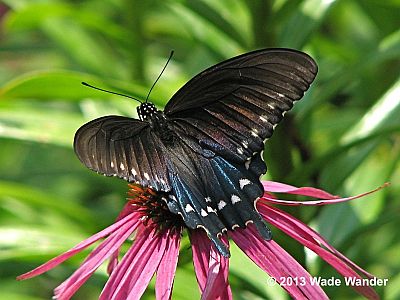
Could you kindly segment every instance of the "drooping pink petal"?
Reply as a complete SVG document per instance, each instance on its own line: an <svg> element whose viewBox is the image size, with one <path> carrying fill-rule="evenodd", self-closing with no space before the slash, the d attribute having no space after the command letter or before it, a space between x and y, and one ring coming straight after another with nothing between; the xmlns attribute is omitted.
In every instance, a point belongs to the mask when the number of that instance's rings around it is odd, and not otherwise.
<svg viewBox="0 0 400 300"><path fill-rule="evenodd" d="M274 182L274 186L277 185L277 188L269 187L272 191L279 192L314 197L324 197L324 200L304 201L295 201L276 199L275 197L271 197L267 191L261 199L264 201L275 204L290 206L319 206L344 202L356 199L370 194L376 192L381 189L387 186L389 184L385 184L371 191L354 196L350 197L343 198L339 198L323 191L318 189L308 187L298 188L287 185L289 188L284 188L285 184L282 184ZM264 187L266 185L264 181L263 183Z"/></svg>
<svg viewBox="0 0 400 300"><path fill-rule="evenodd" d="M264 185L264 191L266 192L279 193L284 193L301 195L308 196L316 198L325 199L332 199L339 198L327 192L320 189L315 188L311 187L302 187L300 188L286 184L278 182L272 181L262 181L263 187Z"/></svg>
<svg viewBox="0 0 400 300"><path fill-rule="evenodd" d="M169 300L171 297L172 289L178 260L180 244L181 236L181 230L174 230L169 233L171 234L163 236L166 240L166 249L158 267L156 280L155 291L157 300Z"/></svg>
<svg viewBox="0 0 400 300"><path fill-rule="evenodd" d="M136 235L136 240L135 238L134 243L125 254L120 262L113 271L106 284L104 287L99 299L112 299L110 298L122 288L118 287L121 283L124 278L124 276L132 264L133 260L138 256L138 251L145 246L149 246L145 243L150 241L141 234L138 235ZM126 288L125 294L129 293L129 288ZM151 229L147 233L146 229L144 233L151 234Z"/></svg>
<svg viewBox="0 0 400 300"><path fill-rule="evenodd" d="M192 247L193 259L193 263L195 272L199 287L201 293L203 293L206 287L208 270L210 257L210 250L212 246L212 242L211 241L203 230L191 230L190 233L190 240Z"/></svg>
<svg viewBox="0 0 400 300"><path fill-rule="evenodd" d="M376 277L357 265L331 245L330 245L326 239L317 232L307 225L302 222L291 215L275 207L268 206L260 201L257 206L259 212L266 221L278 228L296 240L298 235L317 245L322 245L355 269L364 275L369 278Z"/></svg>
<svg viewBox="0 0 400 300"><path fill-rule="evenodd" d="M100 296L99 300L129 300L140 299L160 263L162 257L166 248L166 238L162 236L167 233L160 234L155 232L151 227L145 227L137 234L135 242L127 252L110 277Z"/></svg>
<svg viewBox="0 0 400 300"><path fill-rule="evenodd" d="M283 280L293 280L293 283L301 277L302 283L300 284L285 284L281 286L295 299L328 299L327 295L324 292L316 283L312 281L311 275L292 257L273 240L267 241L262 239L251 223L246 229L238 229L230 233L230 235L235 242L246 254L252 260L262 269L275 279L281 285Z"/></svg>
<svg viewBox="0 0 400 300"><path fill-rule="evenodd" d="M118 264L119 249L118 249L110 256L108 265L107 266L107 273L110 275ZM134 209L135 207L129 202L125 204L122 210L117 217L115 221L117 222L125 217L129 214L135 211Z"/></svg>
<svg viewBox="0 0 400 300"><path fill-rule="evenodd" d="M211 241L203 230L192 230L190 233L190 239L192 247L194 268L200 291L202 295L202 299L219 299L223 300L233 298L228 280L228 274L229 270L228 259L222 257L218 251L216 251ZM227 239L223 240L228 247L229 245ZM214 295L215 291L219 292Z"/></svg>
<svg viewBox="0 0 400 300"><path fill-rule="evenodd" d="M119 256L119 250L121 249L117 249L114 253L112 253L109 259L109 262L107 266L107 274L110 275L111 275L114 270L117 266L119 262L118 258Z"/></svg>
<svg viewBox="0 0 400 300"><path fill-rule="evenodd" d="M100 239L118 230L122 226L126 224L134 228L136 227L139 221L139 214L133 213L124 218L103 230L99 232L87 239L81 242L71 249L64 253L54 258L42 265L28 272L17 277L18 280L24 280L41 274L48 271L53 268L60 264L69 258L80 252L86 248Z"/></svg>
<svg viewBox="0 0 400 300"><path fill-rule="evenodd" d="M228 279L229 267L229 259L223 256L212 246L210 249L209 262L209 266L207 274L207 278L206 287L202 295L201 300L228 300L232 299L232 295L231 290ZM229 244L226 237L224 241L229 249Z"/></svg>
<svg viewBox="0 0 400 300"><path fill-rule="evenodd" d="M261 215L266 221L283 231L314 252L331 265L342 275L345 277L362 278L354 269L355 269L370 278L374 276L362 269L334 248L320 235L308 226L292 216L274 207L271 207L267 205L259 205L258 208ZM369 299L379 299L379 297L371 287L367 286L352 286L355 290ZM325 246L328 250L321 247L321 245Z"/></svg>
<svg viewBox="0 0 400 300"><path fill-rule="evenodd" d="M71 298L72 296L80 287L97 269L106 259L120 247L136 228L136 226L132 226L131 222L127 222L111 234L98 246L92 251L76 271L65 281L55 289L55 297L59 300L66 300Z"/></svg>

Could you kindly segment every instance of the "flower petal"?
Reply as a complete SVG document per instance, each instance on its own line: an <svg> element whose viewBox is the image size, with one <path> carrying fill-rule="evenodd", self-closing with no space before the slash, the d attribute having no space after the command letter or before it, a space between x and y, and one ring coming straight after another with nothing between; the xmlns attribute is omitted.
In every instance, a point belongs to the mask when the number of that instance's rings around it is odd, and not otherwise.
<svg viewBox="0 0 400 300"><path fill-rule="evenodd" d="M199 287L202 295L202 299L219 299L223 300L228 299L232 299L232 294L228 280L229 264L228 266L229 259L222 256L220 254L214 247L211 241L203 230L190 230L190 239L192 247L193 257L193 262ZM229 246L227 239L223 241Z"/></svg>
<svg viewBox="0 0 400 300"><path fill-rule="evenodd" d="M107 273L110 275L118 264L119 249L117 249L110 257L109 262L107 266ZM116 222L124 218L128 215L133 212L135 212L135 206L129 202L125 204L122 210L117 217L115 221Z"/></svg>
<svg viewBox="0 0 400 300"><path fill-rule="evenodd" d="M310 187L306 187L298 188L284 184L274 182L273 186L269 181L267 185L264 181L263 184L265 188L269 188L273 191L270 192L280 192L321 198L325 198L323 200L309 201L294 201L277 199L274 197L272 197L268 194L269 190L266 191L261 199L266 202L283 205L290 206L319 206L344 202L356 199L370 194L376 192L385 187L389 185L387 183L371 191L354 196L351 197L341 198L332 195L324 191ZM289 186L285 190L285 186ZM274 186L278 186L275 189Z"/></svg>
<svg viewBox="0 0 400 300"><path fill-rule="evenodd" d="M286 184L278 182L270 181L262 181L263 187L264 185L264 192L282 193L295 194L313 197L315 198L326 199L333 199L338 198L335 196L330 194L325 191L316 188L310 187L302 187L300 188Z"/></svg>
<svg viewBox="0 0 400 300"><path fill-rule="evenodd" d="M352 269L354 269L368 277L372 278L374 276L361 268L334 248L320 235L311 228L297 219L283 211L273 207L260 203L259 203L258 208L259 212L266 221L275 226L314 252L331 265L341 274L345 277L360 278L363 278ZM371 287L367 286L352 286L355 290L369 299L379 299L379 297ZM321 244L328 249L321 248Z"/></svg>
<svg viewBox="0 0 400 300"><path fill-rule="evenodd" d="M295 283L300 277L301 281L298 284L283 284L282 287L287 290L290 295L295 299L328 299L327 295L324 292L318 285L312 282L311 275L291 256L274 241L272 240L267 241L261 238L251 223L246 229L238 229L230 233L230 235L235 242L249 257L254 262L262 269L275 279L278 283L282 284L283 279L289 281L289 277Z"/></svg>
<svg viewBox="0 0 400 300"><path fill-rule="evenodd" d="M194 268L199 287L202 294L206 287L208 270L210 255L210 250L212 246L212 242L211 241L203 230L198 229L190 231L190 241L192 246L193 260Z"/></svg>
<svg viewBox="0 0 400 300"><path fill-rule="evenodd" d="M145 227L137 235L133 245L127 252L110 277L105 286L100 296L99 300L127 300L140 299L157 268L165 251L166 245L166 239L149 227Z"/></svg>
<svg viewBox="0 0 400 300"><path fill-rule="evenodd" d="M34 277L46 272L60 264L72 256L80 252L86 248L100 239L118 230L122 226L126 224L130 224L130 226L135 228L139 221L139 214L133 213L124 218L103 230L99 232L87 239L81 242L71 249L64 253L54 258L42 265L28 272L17 277L17 280L24 280L29 278Z"/></svg>
<svg viewBox="0 0 400 300"><path fill-rule="evenodd" d="M71 276L55 289L55 297L60 300L69 299L80 287L97 269L106 259L120 247L136 228L129 222L126 223L114 232L110 234L108 238L104 241L92 251L81 265Z"/></svg>
<svg viewBox="0 0 400 300"><path fill-rule="evenodd" d="M180 244L180 240L181 230L174 230L169 233L171 234L163 236L166 240L166 249L158 267L157 272L156 283L155 287L156 297L157 300L169 300L171 297L172 289L178 260Z"/></svg>
<svg viewBox="0 0 400 300"><path fill-rule="evenodd" d="M263 217L268 222L281 230L293 238L297 240L297 236L300 236L317 245L322 245L355 269L367 277L371 278L376 277L357 265L344 255L335 248L328 243L326 239L317 232L310 227L294 217L287 213L277 208L266 205L261 202L259 202L257 207L260 213Z"/></svg>
<svg viewBox="0 0 400 300"><path fill-rule="evenodd" d="M206 287L201 298L203 300L227 300L232 299L232 295L228 279L229 267L229 259L221 255L214 247L210 247L209 263L209 267L208 269ZM223 240L229 249L229 244L227 239Z"/></svg>
<svg viewBox="0 0 400 300"><path fill-rule="evenodd" d="M113 253L112 253L109 259L109 262L107 266L107 274L110 275L111 275L114 270L117 266L119 262L118 260L119 252L120 249L118 249Z"/></svg>

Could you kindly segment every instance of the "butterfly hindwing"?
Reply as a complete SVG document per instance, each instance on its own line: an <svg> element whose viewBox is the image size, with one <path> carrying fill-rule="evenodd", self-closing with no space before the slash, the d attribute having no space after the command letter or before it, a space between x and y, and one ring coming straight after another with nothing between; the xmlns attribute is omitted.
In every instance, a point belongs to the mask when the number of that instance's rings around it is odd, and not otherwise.
<svg viewBox="0 0 400 300"><path fill-rule="evenodd" d="M263 190L258 177L243 166L236 165L219 156L211 156L205 157L179 139L172 149L167 150L169 180L172 187L171 195L167 201L168 206L172 212L181 215L186 225L192 229L203 228L221 252L227 255L228 251L218 237L222 233L239 227L244 228L248 222L253 222L265 238L271 237L269 231L254 208L254 200L262 194Z"/></svg>

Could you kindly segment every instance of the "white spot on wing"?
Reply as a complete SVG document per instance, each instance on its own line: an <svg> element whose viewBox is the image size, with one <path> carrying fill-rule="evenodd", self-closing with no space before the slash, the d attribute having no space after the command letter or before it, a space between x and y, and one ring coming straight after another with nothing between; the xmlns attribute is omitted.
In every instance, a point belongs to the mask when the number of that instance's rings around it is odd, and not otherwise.
<svg viewBox="0 0 400 300"><path fill-rule="evenodd" d="M206 197L205 200L207 202L212 202L211 198L210 197Z"/></svg>
<svg viewBox="0 0 400 300"><path fill-rule="evenodd" d="M248 141L244 140L246 141L242 141L242 143L243 147L247 149L248 147Z"/></svg>
<svg viewBox="0 0 400 300"><path fill-rule="evenodd" d="M272 127L274 131L275 129L277 125L278 124L274 124Z"/></svg>
<svg viewBox="0 0 400 300"><path fill-rule="evenodd" d="M249 179L243 178L239 180L239 184L241 189L243 189L246 185L251 184L251 181Z"/></svg>
<svg viewBox="0 0 400 300"><path fill-rule="evenodd" d="M237 151L241 156L244 152L242 147L238 147L237 150Z"/></svg>
<svg viewBox="0 0 400 300"><path fill-rule="evenodd" d="M251 160L247 160L244 165L245 165L246 170L248 170L251 162Z"/></svg>
<svg viewBox="0 0 400 300"><path fill-rule="evenodd" d="M169 198L172 200L177 201L176 197L173 195L169 195Z"/></svg>
<svg viewBox="0 0 400 300"><path fill-rule="evenodd" d="M207 206L207 212L211 213L215 213L217 212L213 209L211 208L213 207Z"/></svg>
<svg viewBox="0 0 400 300"><path fill-rule="evenodd" d="M201 216L205 217L209 215L208 214L203 208L201 211Z"/></svg>
<svg viewBox="0 0 400 300"><path fill-rule="evenodd" d="M185 211L188 212L194 211L193 207L189 204L187 204L185 208Z"/></svg>
<svg viewBox="0 0 400 300"><path fill-rule="evenodd" d="M259 117L261 121L266 122L268 122L268 117L266 115L262 115Z"/></svg>
<svg viewBox="0 0 400 300"><path fill-rule="evenodd" d="M133 167L131 170L132 175L135 176L137 175L137 173L135 169Z"/></svg>
<svg viewBox="0 0 400 300"><path fill-rule="evenodd" d="M146 172L145 171L144 176L147 180L150 180L150 177L148 173Z"/></svg>
<svg viewBox="0 0 400 300"><path fill-rule="evenodd" d="M114 163L111 161L110 165L112 169L113 167L114 169Z"/></svg>
<svg viewBox="0 0 400 300"><path fill-rule="evenodd" d="M121 170L125 170L125 167L123 163L120 163L120 168Z"/></svg>
<svg viewBox="0 0 400 300"><path fill-rule="evenodd" d="M258 133L259 133L257 129L255 128L251 130L251 132L252 136L257 137L258 137Z"/></svg>
<svg viewBox="0 0 400 300"><path fill-rule="evenodd" d="M218 209L221 210L226 206L226 201L225 203L222 199L218 204Z"/></svg>
<svg viewBox="0 0 400 300"><path fill-rule="evenodd" d="M271 109L274 110L275 108L273 105L269 104L266 105ZM279 93L278 92L278 94L279 94Z"/></svg>
<svg viewBox="0 0 400 300"><path fill-rule="evenodd" d="M238 196L233 194L231 197L231 201L233 205L234 204L237 203L241 201L241 198Z"/></svg>

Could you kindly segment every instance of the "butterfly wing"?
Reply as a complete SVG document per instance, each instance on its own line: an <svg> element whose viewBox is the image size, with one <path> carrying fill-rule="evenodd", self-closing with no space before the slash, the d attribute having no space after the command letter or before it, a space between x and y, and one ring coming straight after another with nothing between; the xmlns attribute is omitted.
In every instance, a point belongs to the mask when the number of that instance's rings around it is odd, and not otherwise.
<svg viewBox="0 0 400 300"><path fill-rule="evenodd" d="M309 87L317 72L317 67L314 61L307 55L298 51L282 49L270 49L248 53L218 64L204 71L192 79L175 94L165 108L165 114L173 131L185 145L181 147L185 151L183 157L193 156L188 164L176 164L179 170L174 177L170 179L172 190L178 200L176 204L170 203L171 211L182 214L189 228L203 227L222 253L226 254L223 244L216 237L221 231L238 227L245 227L248 222L253 222L263 237L269 240L271 236L253 205L264 192L259 179L260 175L266 172L266 166L262 159L262 152L265 140L271 136L275 127L286 112L292 108L294 101L299 100Z"/></svg>
<svg viewBox="0 0 400 300"><path fill-rule="evenodd" d="M167 176L166 166L161 143L147 122L125 117L117 116L106 116L94 120L84 125L76 132L74 142L74 149L80 161L90 169L107 176L117 176L131 182L135 182L145 186L149 186L160 191L169 191L170 187Z"/></svg>
<svg viewBox="0 0 400 300"><path fill-rule="evenodd" d="M242 174L244 167L229 162L218 156L204 156L198 153L195 145L190 145L187 140L178 137L173 146L165 148L167 159L169 180L172 188L167 201L168 208L171 212L181 215L187 227L192 229L201 228L205 230L212 241L223 255L229 256L229 251L219 238L219 234L238 227L244 228L248 222L253 222L265 238L269 239L271 234L254 208L254 203L247 199L254 199L264 190L260 184L252 184L249 179L243 179ZM259 178L251 177L255 182Z"/></svg>
<svg viewBox="0 0 400 300"><path fill-rule="evenodd" d="M271 235L254 207L255 200L262 195L263 189L258 176L266 172L266 168L261 156L264 140L271 136L275 126L292 106L294 101L300 99L314 78L318 68L310 57L300 52L289 50L273 49L252 52L226 61L204 71L191 80L175 94L165 108L166 125L154 126L149 123L125 117L109 116L97 119L86 124L77 131L74 143L75 151L81 161L89 168L105 175L121 177L129 181L152 187L156 190L169 192L167 203L170 211L181 215L189 228L204 228L222 254L228 256L229 252L218 237L221 232L238 227L244 227L250 222L254 223L263 237L268 239ZM161 137L167 130L172 133L166 144Z"/></svg>
<svg viewBox="0 0 400 300"><path fill-rule="evenodd" d="M313 81L317 72L317 67L314 61L307 55L298 51L286 49L267 49L248 53L228 60L212 67L202 72L191 80L178 91L166 105L165 113L179 131L186 132L203 146L228 159L242 162L264 149L263 141L270 137L276 124L281 120L284 113L291 109L295 101L300 99Z"/></svg>

